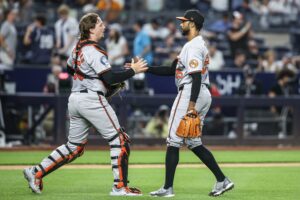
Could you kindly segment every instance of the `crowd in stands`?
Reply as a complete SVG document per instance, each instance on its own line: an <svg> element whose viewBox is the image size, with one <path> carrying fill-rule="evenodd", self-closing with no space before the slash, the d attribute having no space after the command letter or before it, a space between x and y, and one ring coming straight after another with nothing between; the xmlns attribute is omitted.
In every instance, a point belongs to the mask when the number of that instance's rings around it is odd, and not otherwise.
<svg viewBox="0 0 300 200"><path fill-rule="evenodd" d="M78 38L78 19L87 12L98 12L106 24L106 32L105 37L101 44L108 52L108 59L113 68L117 70L133 56L144 57L150 66L170 66L172 62L177 56L186 40L182 35L175 17L175 13L183 13L185 9L197 8L205 15L205 24L201 33L207 42L210 56L210 71L214 72L230 70L241 71L245 74L237 93L242 96L262 95L264 93L262 88L264 83L256 79L256 73L262 72L276 74L277 82L266 94L270 97L281 96L288 96L295 93L290 86L294 81L300 69L300 0L181 0L0 0L0 71L4 69L13 70L16 65L25 65L51 69L44 88L44 93L59 93L59 80L64 78L62 72L66 71L66 60ZM168 106L162 106L156 112L151 120L141 128L148 137L166 137ZM264 38L257 36L257 31L268 32L285 30L287 35L292 28L298 30L298 38L294 38L290 44L269 47ZM207 126L210 131L222 129L222 109L217 106L212 108L213 124ZM145 87L145 74L137 74L128 86L138 90ZM217 97L221 95L216 84L212 83L210 89L213 96ZM279 115L284 108L272 107L271 111Z"/></svg>
<svg viewBox="0 0 300 200"><path fill-rule="evenodd" d="M102 44L108 52L109 60L113 67L118 68L132 56L144 57L151 66L164 65L169 65L179 52L182 46L186 41L180 32L174 18L163 17L159 12L166 13L171 9L180 10L191 8L196 8L203 12L207 19L201 34L206 38L211 58L210 70L215 71L231 69L245 70L249 68L256 72L264 72L277 73L286 68L297 74L299 70L299 51L292 49L293 44L279 46L271 48L267 45L264 39L256 36L254 24L263 28L267 28L277 23L281 26L285 25L287 18L290 25L298 25L299 21L300 0L232 0L230 6L228 0L219 1L215 0L191 0L182 2L178 0L173 1L161 0L148 0L144 3L140 0L78 0L74 1L66 0L24 0L20 1L8 0L1 0L0 5L0 18L1 22L0 37L0 63L12 69L15 64L27 64L39 66L49 66L63 71L66 65L65 61L78 38L78 17L87 12L98 12L107 24L107 32ZM156 12L158 16L150 18L136 16L134 22L124 19L124 13L133 12L137 7L142 12ZM54 9L55 13L40 10L46 6ZM259 16L259 24L255 24L251 19L255 16ZM276 17L284 19L283 23L276 21ZM134 78L138 79L144 79L144 74Z"/></svg>

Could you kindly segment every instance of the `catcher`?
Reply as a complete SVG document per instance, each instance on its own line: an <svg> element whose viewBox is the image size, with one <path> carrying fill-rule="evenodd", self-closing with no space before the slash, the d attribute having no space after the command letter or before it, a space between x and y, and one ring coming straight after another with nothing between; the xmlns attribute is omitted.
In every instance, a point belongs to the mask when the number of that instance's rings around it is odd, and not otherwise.
<svg viewBox="0 0 300 200"><path fill-rule="evenodd" d="M65 164L69 163L82 155L87 141L89 126L94 126L97 131L106 139L110 146L111 161L114 183L110 195L117 196L134 196L141 195L141 191L135 188L128 187L128 164L130 152L130 141L128 136L120 126L116 114L108 102L107 97L111 96L123 86L122 82L138 73L145 72L148 68L146 67L147 63L143 59L132 60L131 65L131 69L116 73L111 71L111 67L108 62L106 52L98 46L98 42L104 35L105 26L97 13L90 13L85 15L81 18L79 26L80 34L80 39L74 49L68 60L68 71L73 77L73 83L72 92L69 98L68 107L70 118L70 124L68 142L58 147L48 156L43 159L39 165L24 169L23 173L28 182L29 186L34 193L41 193L43 186L42 179L47 175Z"/></svg>
<svg viewBox="0 0 300 200"><path fill-rule="evenodd" d="M175 75L176 83L179 92L173 104L168 124L169 128L169 134L167 138L167 149L165 162L166 170L164 186L158 190L150 193L151 196L168 197L174 196L173 185L173 181L177 164L179 159L179 148L185 143L190 150L209 168L214 175L217 181L213 189L209 194L211 196L217 196L233 188L234 184L225 176L219 167L212 154L202 143L201 138L203 122L205 116L208 111L211 104L211 95L208 88L209 84L209 77L208 73L209 65L209 61L208 50L202 37L200 31L203 25L204 18L198 10L188 10L183 17L177 17L181 22L182 33L187 37L188 41L183 47L177 59L173 61L172 66L149 67L148 72L158 75Z"/></svg>

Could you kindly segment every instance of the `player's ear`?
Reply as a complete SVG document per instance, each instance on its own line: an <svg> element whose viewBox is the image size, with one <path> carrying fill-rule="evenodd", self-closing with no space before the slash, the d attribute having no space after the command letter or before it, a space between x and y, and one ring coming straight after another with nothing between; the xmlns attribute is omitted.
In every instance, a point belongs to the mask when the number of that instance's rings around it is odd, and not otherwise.
<svg viewBox="0 0 300 200"><path fill-rule="evenodd" d="M193 22L189 23L189 24L191 28L196 27L194 22Z"/></svg>

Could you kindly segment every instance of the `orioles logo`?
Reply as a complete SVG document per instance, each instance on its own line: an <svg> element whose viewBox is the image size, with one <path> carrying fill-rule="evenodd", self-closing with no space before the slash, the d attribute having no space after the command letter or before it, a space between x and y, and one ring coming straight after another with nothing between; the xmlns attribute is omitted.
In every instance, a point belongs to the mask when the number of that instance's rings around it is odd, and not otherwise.
<svg viewBox="0 0 300 200"><path fill-rule="evenodd" d="M192 68L196 68L199 64L199 62L195 59L193 59L189 62L189 66Z"/></svg>

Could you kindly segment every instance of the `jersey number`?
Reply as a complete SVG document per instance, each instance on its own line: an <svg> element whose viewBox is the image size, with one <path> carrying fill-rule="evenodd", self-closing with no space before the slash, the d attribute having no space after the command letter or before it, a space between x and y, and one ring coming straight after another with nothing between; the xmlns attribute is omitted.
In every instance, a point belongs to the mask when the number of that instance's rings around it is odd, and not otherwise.
<svg viewBox="0 0 300 200"><path fill-rule="evenodd" d="M39 45L40 49L52 49L54 45L53 42L53 36L51 35L42 35L40 39L40 43Z"/></svg>

